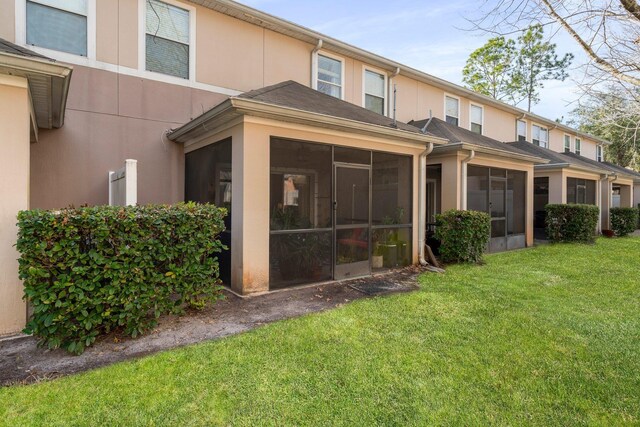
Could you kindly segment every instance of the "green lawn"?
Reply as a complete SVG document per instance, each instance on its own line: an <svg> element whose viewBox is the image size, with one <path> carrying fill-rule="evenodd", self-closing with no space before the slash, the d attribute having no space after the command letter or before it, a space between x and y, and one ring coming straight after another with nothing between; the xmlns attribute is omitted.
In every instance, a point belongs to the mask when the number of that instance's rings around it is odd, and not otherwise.
<svg viewBox="0 0 640 427"><path fill-rule="evenodd" d="M599 240L595 246L560 245L488 256L486 266L454 266L444 275L423 275L419 292L358 301L333 311L276 323L242 335L165 353L42 384L0 389L0 425L352 425L419 425L432 424L477 425L640 425L640 238Z"/></svg>

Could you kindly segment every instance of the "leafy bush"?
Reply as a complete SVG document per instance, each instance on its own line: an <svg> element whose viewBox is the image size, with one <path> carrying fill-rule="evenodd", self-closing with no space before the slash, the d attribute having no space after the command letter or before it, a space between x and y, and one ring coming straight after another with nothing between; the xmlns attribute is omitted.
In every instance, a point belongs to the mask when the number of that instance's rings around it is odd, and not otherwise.
<svg viewBox="0 0 640 427"><path fill-rule="evenodd" d="M478 263L482 261L482 256L487 246L490 235L491 220L487 213L476 211L467 211L451 210L436 216L437 226L435 236L442 243L439 249L441 258L445 262Z"/></svg>
<svg viewBox="0 0 640 427"><path fill-rule="evenodd" d="M216 256L224 247L216 237L224 228L223 219L227 211L214 206L189 203L174 206L96 207L56 211L34 210L19 212L19 232L17 248L20 253L19 274L24 283L25 296L33 306L33 316L24 331L40 338L40 344L53 348L62 347L77 355L94 342L97 336L117 330L134 337L155 326L157 317L166 313L180 314L186 306L200 308L220 297L219 268Z"/></svg>
<svg viewBox="0 0 640 427"><path fill-rule="evenodd" d="M626 236L634 232L638 226L638 220L639 212L638 208L630 208L632 207L622 208L610 208L610 217L611 227L617 236Z"/></svg>
<svg viewBox="0 0 640 427"><path fill-rule="evenodd" d="M550 204L546 206L547 217L546 224L547 237L552 242L572 242L593 243L595 240L597 227L599 216L599 208L593 205L573 204Z"/></svg>

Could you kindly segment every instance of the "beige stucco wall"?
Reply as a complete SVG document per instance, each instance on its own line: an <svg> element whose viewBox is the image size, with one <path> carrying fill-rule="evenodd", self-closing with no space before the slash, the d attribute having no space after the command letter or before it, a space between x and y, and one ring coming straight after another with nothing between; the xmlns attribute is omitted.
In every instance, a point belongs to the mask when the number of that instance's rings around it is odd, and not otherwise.
<svg viewBox="0 0 640 427"><path fill-rule="evenodd" d="M107 171L117 169L128 157L138 160L138 203L171 203L183 200L184 186L184 156L182 146L169 141L164 136L165 132L186 122L222 101L224 96L190 88L121 75L105 71L75 66L72 78L64 125L61 129L41 130L39 143L31 145L32 170L31 175L31 201L34 208L61 208L72 204L78 206L82 204L97 205L108 203Z"/></svg>
<svg viewBox="0 0 640 427"><path fill-rule="evenodd" d="M428 157L427 164L431 165L442 164L442 181L441 194L442 198L441 207L442 212L452 209L461 209L462 205L462 161L468 157L469 151L450 153L437 153L437 150L432 156ZM533 164L525 162L492 156L482 153L476 153L475 158L467 164L472 165L506 169L527 172L526 197L526 213L525 226L526 242L527 246L533 245L533 190L534 168Z"/></svg>
<svg viewBox="0 0 640 427"><path fill-rule="evenodd" d="M29 172L30 118L29 107L30 103L26 79L0 74L0 129L2 129L0 165L0 196L2 200L0 204L0 335L18 332L24 327L26 319L26 305L22 299L23 291L22 284L18 277L18 260L19 255L14 246L17 240L17 217L18 212L29 208Z"/></svg>
<svg viewBox="0 0 640 427"><path fill-rule="evenodd" d="M189 152L232 136L232 172L233 188L232 211L232 288L238 292L248 294L269 291L269 243L270 211L269 207L270 157L270 137L276 137L409 155L413 156L413 184L412 203L413 233L412 237L413 263L417 262L418 252L418 169L419 154L426 148L418 144L399 143L391 140L366 136L261 118L245 116L243 121L231 127L202 139L185 144L185 151Z"/></svg>
<svg viewBox="0 0 640 427"><path fill-rule="evenodd" d="M14 41L15 37L15 0L0 0L0 38L11 41Z"/></svg>
<svg viewBox="0 0 640 427"><path fill-rule="evenodd" d="M636 183L635 185L634 183L634 198L633 200L634 206L638 207L638 206L640 203L640 183Z"/></svg>

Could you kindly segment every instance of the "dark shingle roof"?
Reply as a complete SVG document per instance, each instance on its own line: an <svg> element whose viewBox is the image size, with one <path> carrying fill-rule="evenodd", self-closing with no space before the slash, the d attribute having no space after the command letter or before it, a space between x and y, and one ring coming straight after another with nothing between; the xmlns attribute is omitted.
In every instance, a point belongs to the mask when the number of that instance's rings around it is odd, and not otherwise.
<svg viewBox="0 0 640 427"><path fill-rule="evenodd" d="M0 39L0 52L2 52L25 57L35 58L48 60L53 62L54 60L45 56L24 48L1 38Z"/></svg>
<svg viewBox="0 0 640 427"><path fill-rule="evenodd" d="M286 81L281 83L240 94L236 98L250 99L269 104L330 116L386 127L393 128L415 133L421 133L419 128L397 121L395 127L392 119L353 104L325 94L293 81Z"/></svg>
<svg viewBox="0 0 640 427"><path fill-rule="evenodd" d="M523 151L526 151L532 154L549 160L549 165L558 164L571 166L600 172L608 169L600 163L582 156L577 155L573 153L559 153L547 148L538 146L526 141L519 141L517 142L511 142L507 144L517 148Z"/></svg>
<svg viewBox="0 0 640 427"><path fill-rule="evenodd" d="M512 154L532 156L532 153L526 152L497 140L476 133L458 126L453 125L434 117L435 118L408 122L412 125L420 129L424 128L428 122L427 131L432 135L446 139L451 143L466 143L497 150Z"/></svg>
<svg viewBox="0 0 640 427"><path fill-rule="evenodd" d="M603 161L604 162L600 162L605 165L611 169L618 172L628 174L626 175L631 175L635 177L635 179L640 179L640 172L623 167L609 162Z"/></svg>

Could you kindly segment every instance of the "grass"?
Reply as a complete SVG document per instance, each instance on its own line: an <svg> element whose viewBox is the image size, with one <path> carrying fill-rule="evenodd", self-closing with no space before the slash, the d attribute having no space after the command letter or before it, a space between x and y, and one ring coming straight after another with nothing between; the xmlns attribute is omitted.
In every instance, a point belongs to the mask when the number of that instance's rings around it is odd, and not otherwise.
<svg viewBox="0 0 640 427"><path fill-rule="evenodd" d="M329 425L415 425L436 424L459 425L639 425L640 419L640 238L601 240L594 246L558 245L488 256L486 266L454 266L444 275L422 275L420 292L359 301L332 311L273 324L242 335L164 353L41 384L0 389L0 425Z"/></svg>

